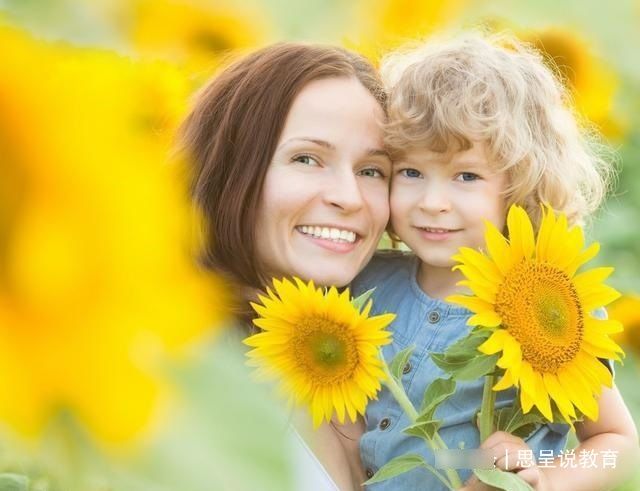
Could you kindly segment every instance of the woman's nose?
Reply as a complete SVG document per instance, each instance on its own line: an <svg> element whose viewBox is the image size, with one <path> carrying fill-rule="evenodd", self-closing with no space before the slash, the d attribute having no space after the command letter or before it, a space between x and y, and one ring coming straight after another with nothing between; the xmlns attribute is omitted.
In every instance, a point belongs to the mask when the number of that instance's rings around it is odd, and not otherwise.
<svg viewBox="0 0 640 491"><path fill-rule="evenodd" d="M324 201L331 206L336 207L347 213L357 211L363 207L363 201L362 193L356 176L352 171L336 173L333 179L329 180L326 184L326 188L324 194Z"/></svg>

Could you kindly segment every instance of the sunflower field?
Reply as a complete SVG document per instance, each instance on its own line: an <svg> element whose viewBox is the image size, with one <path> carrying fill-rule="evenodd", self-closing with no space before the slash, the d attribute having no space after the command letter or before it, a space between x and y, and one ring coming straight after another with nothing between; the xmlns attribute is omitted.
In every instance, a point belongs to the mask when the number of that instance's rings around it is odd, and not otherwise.
<svg viewBox="0 0 640 491"><path fill-rule="evenodd" d="M608 199L587 230L589 240L602 245L597 264L616 268L608 282L624 294L609 307L609 317L623 323L625 330L614 339L627 353L622 364L615 364L615 380L640 427L640 153L640 65L636 60L640 37L640 0L595 1L440 0L0 0L0 490L108 490L291 489L292 466L282 434L287 416L267 392L247 377L242 353L228 347L238 342L228 337L232 294L221 279L199 270L191 259L200 244L198 217L189 204L185 165L171 152L175 134L194 92L231 57L280 40L334 43L366 55L376 64L387 51L435 32L469 27L509 31L537 46L570 89L580 119L601 132L619 170ZM640 489L640 473L618 491Z"/></svg>

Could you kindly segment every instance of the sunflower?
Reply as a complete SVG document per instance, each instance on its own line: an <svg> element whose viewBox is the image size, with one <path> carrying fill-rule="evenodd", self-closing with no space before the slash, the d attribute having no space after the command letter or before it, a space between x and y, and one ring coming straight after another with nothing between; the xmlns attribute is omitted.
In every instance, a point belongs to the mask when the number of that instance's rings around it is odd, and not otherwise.
<svg viewBox="0 0 640 491"><path fill-rule="evenodd" d="M130 18L128 23L121 25L126 30L125 35L138 53L179 63L187 64L192 71L206 70L215 67L223 57L236 50L244 50L265 44L269 39L270 27L264 12L258 9L247 6L240 7L237 2L215 1L217 2L173 0L135 0L125 5L124 10Z"/></svg>
<svg viewBox="0 0 640 491"><path fill-rule="evenodd" d="M273 281L275 292L267 288L268 297L260 296L261 305L252 303L252 307L260 316L253 323L264 331L246 338L244 343L254 348L248 354L248 364L258 367L256 374L261 377L281 379L281 388L293 403L309 405L312 414L314 427L331 420L334 413L342 424L345 419L345 410L351 420L355 421L357 413L364 414L367 400L375 397L384 377L381 361L378 357L379 347L391 342L391 333L383 329L395 318L394 313L370 317L371 301L360 311L351 303L348 289L341 293L333 286L324 292L310 281L307 285L295 277L295 284L287 279Z"/></svg>
<svg viewBox="0 0 640 491"><path fill-rule="evenodd" d="M199 271L188 251L197 246L191 236L191 207L180 179L182 168L166 161L166 147L188 97L188 85L174 69L159 63L137 63L105 51L42 42L17 29L0 26L0 61L7 72L0 82L0 272L0 425L23 437L39 437L63 408L71 413L95 439L108 444L123 444L147 430L157 429L163 405L173 398L156 361L179 354L212 331L224 315L226 292L222 282Z"/></svg>
<svg viewBox="0 0 640 491"><path fill-rule="evenodd" d="M346 36L345 42L346 46L359 52L373 60L377 63L386 53L410 41L422 38L434 32L459 22L470 1L466 0L420 0L361 0L355 4L355 12L354 19Z"/></svg>
<svg viewBox="0 0 640 491"><path fill-rule="evenodd" d="M619 83L618 76L612 68L602 57L597 54L595 49L580 33L561 28L551 27L543 30L527 31L520 34L523 39L530 42L541 52L552 68L568 86L572 93L577 107L581 114L599 126L602 132L609 137L621 137L624 132L623 123L614 112L614 102Z"/></svg>
<svg viewBox="0 0 640 491"><path fill-rule="evenodd" d="M603 385L611 388L612 376L598 358L619 360L623 350L608 336L621 330L623 326L618 321L597 319L592 313L617 298L620 293L602 283L612 272L612 268L600 267L576 274L578 268L598 254L599 246L596 242L585 249L583 233L579 227L568 227L565 215L556 216L550 208L543 209L541 224L536 241L530 219L521 207L511 206L507 220L510 240L505 239L495 226L487 222L486 240L488 255L465 247L453 259L459 262L453 269L459 269L467 279L458 283L471 289L473 296L453 295L447 300L463 305L475 313L467 323L491 329L493 334L478 349L485 354L502 353L497 365L505 371L493 390L503 390L513 386L520 388L520 401L525 414L535 405L548 420L553 421L551 400L567 423L578 418L575 408L592 420L598 420L597 398Z"/></svg>
<svg viewBox="0 0 640 491"><path fill-rule="evenodd" d="M626 294L612 304L609 310L609 317L618 321L624 326L624 332L614 336L614 339L622 344L627 346L632 349L637 353L640 353L640 295Z"/></svg>

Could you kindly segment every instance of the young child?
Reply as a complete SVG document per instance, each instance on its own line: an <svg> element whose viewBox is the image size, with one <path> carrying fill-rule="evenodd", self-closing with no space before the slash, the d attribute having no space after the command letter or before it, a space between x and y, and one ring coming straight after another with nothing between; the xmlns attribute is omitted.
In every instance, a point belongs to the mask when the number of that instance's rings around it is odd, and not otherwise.
<svg viewBox="0 0 640 491"><path fill-rule="evenodd" d="M356 295L375 286L373 299L376 312L392 311L398 315L392 326L393 344L383 350L387 362L404 347L416 347L404 369L402 382L413 405L419 408L427 385L443 374L434 364L428 354L442 351L469 332L468 320L472 312L442 300L459 289L455 284L462 279L451 258L461 246L483 248L486 218L503 231L508 207L515 203L525 208L538 228L542 202L567 215L570 223L580 223L601 204L612 170L578 126L569 105L566 91L536 51L505 35L488 37L473 33L446 42L429 41L427 45L391 55L382 67L390 93L386 139L394 164L391 192L391 229L414 253L379 253L352 285ZM635 426L617 388L603 389L599 404L599 419L575 424L580 445L575 449L576 461L582 448L597 453L608 450L617 452L617 469L585 468L540 467L534 463L526 469L514 468L515 457L507 469L505 459L498 460L497 466L517 473L537 490L606 490L625 477L624 461L637 459L638 438ZM368 477L393 458L406 453L420 453L433 463L433 457L423 441L402 432L410 423L386 388L367 408L367 429L360 442L361 457ZM435 415L444 421L439 433L450 448L479 448L479 433L473 421L482 399L483 380L458 384L455 394L439 408ZM540 426L525 440L503 433L494 433L483 445L498 456L531 449L536 458L543 449L557 457L566 444L569 426L557 423ZM447 488L430 473L419 468L367 488L373 490L434 490ZM498 392L497 405L512 404L516 393L514 389ZM471 480L465 489L487 489L483 484ZM463 480L469 478L470 470L460 471Z"/></svg>

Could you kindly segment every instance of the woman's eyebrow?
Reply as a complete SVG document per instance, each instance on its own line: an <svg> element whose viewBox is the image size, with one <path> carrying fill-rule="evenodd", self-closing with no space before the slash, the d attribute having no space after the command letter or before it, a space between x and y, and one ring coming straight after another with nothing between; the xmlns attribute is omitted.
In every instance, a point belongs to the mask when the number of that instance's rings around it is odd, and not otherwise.
<svg viewBox="0 0 640 491"><path fill-rule="evenodd" d="M317 145L331 150L335 150L335 146L327 141L309 137L292 137L281 144L280 147L285 146L293 142L298 141L309 142Z"/></svg>
<svg viewBox="0 0 640 491"><path fill-rule="evenodd" d="M389 153L385 150L380 148L372 148L367 150L366 155L375 157L376 156L380 156L385 158L390 159Z"/></svg>

